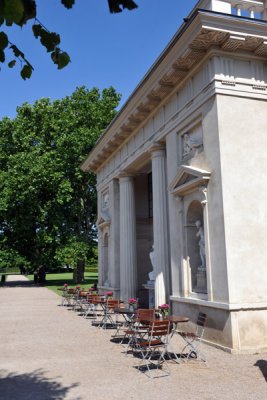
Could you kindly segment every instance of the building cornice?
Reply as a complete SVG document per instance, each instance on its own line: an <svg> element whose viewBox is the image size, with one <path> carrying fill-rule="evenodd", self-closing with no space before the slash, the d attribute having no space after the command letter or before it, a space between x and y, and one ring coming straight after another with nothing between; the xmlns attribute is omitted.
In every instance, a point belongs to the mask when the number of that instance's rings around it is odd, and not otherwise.
<svg viewBox="0 0 267 400"><path fill-rule="evenodd" d="M267 21L258 20L198 9L190 17L181 27L165 49L150 69L117 115L100 137L91 153L86 158L81 167L85 171L91 170L96 172L117 149L124 142L151 116L156 108L174 91L176 87L182 84L212 48L228 53L246 52L257 57L267 57Z"/></svg>

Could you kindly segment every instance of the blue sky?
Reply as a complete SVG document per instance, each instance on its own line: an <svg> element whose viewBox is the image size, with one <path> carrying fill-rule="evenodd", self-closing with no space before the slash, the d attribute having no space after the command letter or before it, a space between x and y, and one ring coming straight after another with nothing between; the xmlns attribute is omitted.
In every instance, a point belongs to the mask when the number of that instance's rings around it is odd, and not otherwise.
<svg viewBox="0 0 267 400"><path fill-rule="evenodd" d="M4 64L0 72L0 118L6 116L13 118L16 114L16 107L26 102L31 103L43 97L49 97L53 100L61 98L71 94L76 87L84 85L88 88L97 87L102 88L113 86L122 94L121 107L142 78L183 22L183 18L187 16L196 3L196 0L135 0L140 5L138 9L130 12L126 10L119 14L109 14L107 0L76 0L75 6L70 10L65 9L58 0L37 0L38 12L38 19L51 31L55 31L61 35L61 49L67 51L71 58L71 64L61 71L53 64L48 53L33 36L31 32L31 24L27 24L23 29L15 26L11 29L2 26L0 30L6 30L9 36L10 41L16 44L25 54L35 69L30 80L23 81L19 74L20 66L10 69ZM6 59L10 61L13 57L9 52Z"/></svg>

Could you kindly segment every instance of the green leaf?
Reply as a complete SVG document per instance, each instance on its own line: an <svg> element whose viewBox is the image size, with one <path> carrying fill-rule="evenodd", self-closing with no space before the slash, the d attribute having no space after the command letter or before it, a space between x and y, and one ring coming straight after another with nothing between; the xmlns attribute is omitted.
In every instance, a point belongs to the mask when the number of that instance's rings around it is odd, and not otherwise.
<svg viewBox="0 0 267 400"><path fill-rule="evenodd" d="M6 20L7 25L11 25L14 23L19 24L23 17L24 11L24 6L22 0L7 0L9 1L5 1L4 12L4 16Z"/></svg>
<svg viewBox="0 0 267 400"><path fill-rule="evenodd" d="M9 47L12 49L15 56L16 57L22 57L24 60L24 53L21 52L17 47L18 46L12 45Z"/></svg>
<svg viewBox="0 0 267 400"><path fill-rule="evenodd" d="M19 23L20 27L21 26L26 23L29 19L32 19L36 17L36 1L34 0L23 0L24 10L23 16Z"/></svg>
<svg viewBox="0 0 267 400"><path fill-rule="evenodd" d="M28 65L24 65L24 66L21 71L20 73L22 78L25 80L28 78L28 80L31 76L32 72L32 67Z"/></svg>
<svg viewBox="0 0 267 400"><path fill-rule="evenodd" d="M69 9L72 8L75 3L75 0L61 0L61 2L65 7Z"/></svg>
<svg viewBox="0 0 267 400"><path fill-rule="evenodd" d="M51 53L51 57L53 61L58 67L58 69L61 69L68 65L70 61L70 59L69 55L65 52L63 52L57 47L54 52Z"/></svg>
<svg viewBox="0 0 267 400"><path fill-rule="evenodd" d="M4 63L5 59L5 54L3 50L1 48L0 51L0 62Z"/></svg>
<svg viewBox="0 0 267 400"><path fill-rule="evenodd" d="M8 37L4 32L0 32L0 49L2 49L2 50L6 48L8 45Z"/></svg>
<svg viewBox="0 0 267 400"><path fill-rule="evenodd" d="M108 0L109 7L110 13L119 13L123 11L121 10L127 8L128 10L132 10L138 7L136 3L132 0Z"/></svg>
<svg viewBox="0 0 267 400"><path fill-rule="evenodd" d="M46 47L48 53L54 50L56 46L60 43L60 36L54 32L48 32L44 30L43 29L40 33L40 37L41 37L40 41L42 45Z"/></svg>
<svg viewBox="0 0 267 400"><path fill-rule="evenodd" d="M16 60L13 60L9 62L8 65L9 68L13 68L15 66L16 62Z"/></svg>
<svg viewBox="0 0 267 400"><path fill-rule="evenodd" d="M36 38L38 38L40 35L42 30L42 26L39 24L36 24L32 25L32 30L35 37Z"/></svg>
<svg viewBox="0 0 267 400"><path fill-rule="evenodd" d="M57 64L58 62L58 57L60 52L59 48L56 48L51 54L51 58L54 63Z"/></svg>
<svg viewBox="0 0 267 400"><path fill-rule="evenodd" d="M66 52L63 52L58 55L58 59L57 66L58 64L58 69L61 69L68 65L70 61L70 57L69 56Z"/></svg>

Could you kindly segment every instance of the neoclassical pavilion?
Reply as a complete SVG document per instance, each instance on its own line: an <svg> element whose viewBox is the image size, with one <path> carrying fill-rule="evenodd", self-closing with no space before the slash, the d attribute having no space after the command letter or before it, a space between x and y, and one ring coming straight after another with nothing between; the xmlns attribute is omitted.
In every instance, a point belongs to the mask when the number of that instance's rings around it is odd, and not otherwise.
<svg viewBox="0 0 267 400"><path fill-rule="evenodd" d="M267 1L201 0L197 4L171 41L147 73L118 114L102 135L82 165L83 171L94 171L97 175L98 205L99 287L112 290L122 300L137 296L141 305L170 303L174 314L188 315L194 321L200 310L209 316L205 339L234 352L259 351L267 347L267 127ZM148 277L152 269L151 245L154 245L153 262L153 280Z"/></svg>

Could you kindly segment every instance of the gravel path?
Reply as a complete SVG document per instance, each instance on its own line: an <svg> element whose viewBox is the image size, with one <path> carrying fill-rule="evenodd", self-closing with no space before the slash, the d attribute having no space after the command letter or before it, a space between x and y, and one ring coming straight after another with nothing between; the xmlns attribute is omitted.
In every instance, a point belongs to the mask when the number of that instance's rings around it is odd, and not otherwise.
<svg viewBox="0 0 267 400"><path fill-rule="evenodd" d="M171 373L169 377L151 379L136 370L139 361L130 355L125 356L123 346L110 341L113 331L99 329L91 325L90 321L86 320L64 307L59 306L60 298L45 287L37 287L29 283L25 277L17 276L10 276L6 286L0 288L0 400L106 400L143 400L147 399L160 400L176 399L181 400L231 400L235 399L246 400L267 400L267 354L245 355L232 355L212 347L203 345L202 349L206 356L207 363L193 361L179 364L168 362ZM180 345L178 336L175 336L175 348Z"/></svg>

